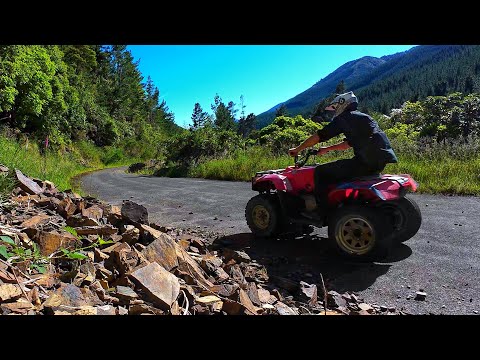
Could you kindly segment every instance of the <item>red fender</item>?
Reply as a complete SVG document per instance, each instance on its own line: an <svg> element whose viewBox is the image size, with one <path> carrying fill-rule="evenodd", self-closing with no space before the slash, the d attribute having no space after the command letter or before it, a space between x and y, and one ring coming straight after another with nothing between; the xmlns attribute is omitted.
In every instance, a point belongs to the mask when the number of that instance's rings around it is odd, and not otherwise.
<svg viewBox="0 0 480 360"><path fill-rule="evenodd" d="M256 191L264 190L269 189L275 189L278 191L291 191L292 187L288 178L282 175L276 174L268 174L254 179L252 185L252 189Z"/></svg>

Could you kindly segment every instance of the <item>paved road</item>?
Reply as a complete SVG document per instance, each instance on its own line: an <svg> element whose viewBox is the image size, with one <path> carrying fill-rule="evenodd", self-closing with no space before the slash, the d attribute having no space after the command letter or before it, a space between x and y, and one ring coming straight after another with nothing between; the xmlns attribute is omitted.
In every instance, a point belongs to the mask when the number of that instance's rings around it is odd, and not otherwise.
<svg viewBox="0 0 480 360"><path fill-rule="evenodd" d="M203 228L225 233L231 245L241 247L260 262L264 262L269 268L269 272L312 283L320 283L319 274L323 274L329 289L356 292L368 302L397 308L413 314L461 314L474 315L476 311L480 312L480 198L472 197L438 196L411 194L420 206L424 220L421 228L415 237L397 247L389 257L380 263L362 264L345 263L332 256L325 246L326 229L319 229L311 237L254 242L244 219L244 210L247 202L254 194L248 182L231 182L196 179L186 179L160 178L127 174L121 169L112 169L89 174L81 180L82 187L87 192L113 204L121 204L122 200L131 200L146 206L149 211L149 220L161 225L188 228ZM425 301L413 300L418 289L424 289L428 294Z"/></svg>

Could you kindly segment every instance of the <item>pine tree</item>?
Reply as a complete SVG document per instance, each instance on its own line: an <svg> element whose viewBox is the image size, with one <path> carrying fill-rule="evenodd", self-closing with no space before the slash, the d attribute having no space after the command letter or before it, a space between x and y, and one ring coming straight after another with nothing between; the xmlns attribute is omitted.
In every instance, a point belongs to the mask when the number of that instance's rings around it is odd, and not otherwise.
<svg viewBox="0 0 480 360"><path fill-rule="evenodd" d="M158 107L159 97L159 90L154 84L150 76L148 76L147 81L145 86L146 94L146 102L145 100L146 109L148 116L148 120L151 124L154 121L156 112Z"/></svg>
<svg viewBox="0 0 480 360"><path fill-rule="evenodd" d="M245 131L243 136L246 137L255 129L256 125L256 117L254 113L250 113L245 119L244 123L244 127Z"/></svg>
<svg viewBox="0 0 480 360"><path fill-rule="evenodd" d="M195 103L193 112L191 117L192 123L192 129L197 129L202 127L205 125L209 118L208 113L204 112L200 104L199 103Z"/></svg>

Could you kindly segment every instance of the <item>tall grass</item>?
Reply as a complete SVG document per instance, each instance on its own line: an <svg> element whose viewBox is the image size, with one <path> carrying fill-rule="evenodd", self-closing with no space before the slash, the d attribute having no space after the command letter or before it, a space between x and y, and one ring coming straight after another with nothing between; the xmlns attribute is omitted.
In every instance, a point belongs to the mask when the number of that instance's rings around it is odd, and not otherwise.
<svg viewBox="0 0 480 360"><path fill-rule="evenodd" d="M0 134L0 163L12 169L18 169L28 176L51 181L61 190L73 188L77 191L81 192L81 190L75 187L72 181L74 177L82 173L107 167L124 166L137 160L125 156L122 150L113 147L101 149L86 141L75 143L69 152L60 153L52 151L47 151L45 155L42 154L37 144L32 142L27 143L23 142L21 143L9 136ZM10 176L0 179L0 192L7 192L12 181L13 177Z"/></svg>
<svg viewBox="0 0 480 360"><path fill-rule="evenodd" d="M408 173L419 183L419 192L426 193L436 193L470 195L480 195L480 140L472 138L464 140L454 140L439 142L423 139L417 142L393 144L399 159L398 164L388 164L383 173L397 174ZM249 181L256 171L283 168L289 165L293 165L293 158L286 155L278 156L272 155L267 149L259 147L253 147L244 151L239 151L223 159L212 159L201 163L189 171L189 176L213 179ZM324 156L315 158L312 162L321 163L332 161L341 158L347 158L352 156L352 150L345 152L331 152Z"/></svg>

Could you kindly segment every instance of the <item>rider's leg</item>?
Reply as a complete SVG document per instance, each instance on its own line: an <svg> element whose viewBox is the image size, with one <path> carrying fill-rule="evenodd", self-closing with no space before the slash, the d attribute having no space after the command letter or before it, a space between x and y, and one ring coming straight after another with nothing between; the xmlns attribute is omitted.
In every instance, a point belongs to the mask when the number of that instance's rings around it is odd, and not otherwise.
<svg viewBox="0 0 480 360"><path fill-rule="evenodd" d="M330 185L356 177L365 176L376 173L378 171L370 168L360 161L355 158L350 159L344 159L316 166L314 177L315 185L315 191L317 199L317 204L320 209L328 209L328 189Z"/></svg>

